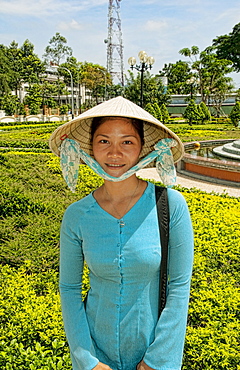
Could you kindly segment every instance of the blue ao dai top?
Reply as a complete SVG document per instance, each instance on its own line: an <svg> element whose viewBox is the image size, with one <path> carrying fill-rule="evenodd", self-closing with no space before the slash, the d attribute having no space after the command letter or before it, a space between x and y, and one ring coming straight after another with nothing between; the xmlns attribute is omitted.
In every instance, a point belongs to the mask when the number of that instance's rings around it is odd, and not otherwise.
<svg viewBox="0 0 240 370"><path fill-rule="evenodd" d="M182 195L175 190L168 189L170 216L169 263L169 278L167 304L158 320L159 271L161 252L154 185L149 183L143 195L124 217L124 224L101 208L92 194L69 206L65 213L61 227L60 268L60 288L63 319L72 359L73 370L92 370L100 361L108 365L114 370L135 370L138 363L143 359L147 365L157 370L180 370L184 344L193 258L193 233L188 208ZM88 294L86 309L82 301L81 291L84 260L90 269L90 282L91 288Z"/></svg>

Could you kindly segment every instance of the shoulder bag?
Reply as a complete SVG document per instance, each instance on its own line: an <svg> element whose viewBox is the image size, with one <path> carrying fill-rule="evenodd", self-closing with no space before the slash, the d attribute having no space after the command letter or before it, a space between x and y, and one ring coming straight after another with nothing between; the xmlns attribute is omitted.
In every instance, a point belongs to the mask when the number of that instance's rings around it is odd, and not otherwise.
<svg viewBox="0 0 240 370"><path fill-rule="evenodd" d="M169 208L168 203L167 188L156 186L155 187L156 201L158 218L160 234L161 246L161 263L160 268L159 291L159 317L166 304L166 300L168 277L168 252L169 230Z"/></svg>

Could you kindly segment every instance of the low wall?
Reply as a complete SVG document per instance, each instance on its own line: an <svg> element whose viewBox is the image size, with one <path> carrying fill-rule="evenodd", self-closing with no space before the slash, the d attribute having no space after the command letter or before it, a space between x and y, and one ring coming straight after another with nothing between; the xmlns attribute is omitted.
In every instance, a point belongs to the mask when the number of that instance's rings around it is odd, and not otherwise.
<svg viewBox="0 0 240 370"><path fill-rule="evenodd" d="M10 122L14 122L17 120L12 116L4 116L0 118L0 122L4 122L9 123Z"/></svg>
<svg viewBox="0 0 240 370"><path fill-rule="evenodd" d="M61 121L60 122L64 121L68 121L72 119L72 116L70 115L59 115L61 116L55 115L51 115L47 116L41 115L29 115L25 117L24 116L20 116L16 117L12 116L5 116L0 118L0 122L4 122L8 123L13 122L55 122Z"/></svg>
<svg viewBox="0 0 240 370"><path fill-rule="evenodd" d="M192 177L204 178L205 181L207 181L225 184L229 182L234 186L240 185L240 162L234 162L226 158L222 160L207 158L193 155L185 153L184 157L177 164L177 172L184 174L187 176ZM209 146L222 145L226 143L234 141L235 140L215 140L213 141L207 141L197 142L202 146ZM184 146L186 150L195 148L196 143L192 142L193 143L186 143Z"/></svg>

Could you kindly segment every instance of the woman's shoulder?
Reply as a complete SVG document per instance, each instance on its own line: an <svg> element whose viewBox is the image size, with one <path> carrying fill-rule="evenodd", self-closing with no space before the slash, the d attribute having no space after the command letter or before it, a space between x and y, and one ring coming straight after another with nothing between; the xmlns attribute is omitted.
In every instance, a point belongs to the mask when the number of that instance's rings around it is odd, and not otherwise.
<svg viewBox="0 0 240 370"><path fill-rule="evenodd" d="M181 203L185 203L185 199L183 195L177 190L170 188L167 189L167 190L169 201L177 202L177 201Z"/></svg>
<svg viewBox="0 0 240 370"><path fill-rule="evenodd" d="M170 212L172 213L177 209L184 209L188 208L187 205L186 201L183 195L179 191L172 188L167 188L168 201L169 205ZM148 181L148 187L146 191L146 194L153 199L155 199L155 184L151 182Z"/></svg>
<svg viewBox="0 0 240 370"><path fill-rule="evenodd" d="M185 214L185 215L189 213L188 205L182 193L177 190L169 188L168 189L168 197L169 209L171 217L176 217L178 218Z"/></svg>
<svg viewBox="0 0 240 370"><path fill-rule="evenodd" d="M175 202L179 201L181 202L185 202L185 198L183 196L179 191L172 188L167 188L167 193L169 202ZM151 193L153 194L155 191L155 185L153 183L149 182L148 183L148 187Z"/></svg>
<svg viewBox="0 0 240 370"><path fill-rule="evenodd" d="M69 217L73 216L77 214L79 215L83 214L89 210L89 208L91 208L94 202L94 199L91 192L90 194L79 200L69 205L65 211L65 216L69 216Z"/></svg>

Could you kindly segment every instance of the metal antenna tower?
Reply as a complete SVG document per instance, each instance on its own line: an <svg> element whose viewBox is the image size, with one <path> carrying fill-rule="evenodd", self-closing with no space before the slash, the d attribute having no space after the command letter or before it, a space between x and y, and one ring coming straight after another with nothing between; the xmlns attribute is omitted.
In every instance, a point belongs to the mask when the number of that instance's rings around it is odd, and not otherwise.
<svg viewBox="0 0 240 370"><path fill-rule="evenodd" d="M123 87L124 86L123 59L123 52L122 33L121 29L120 6L120 0L109 0L108 17L108 39L104 40L107 45L107 71L111 74L113 81L116 76Z"/></svg>

